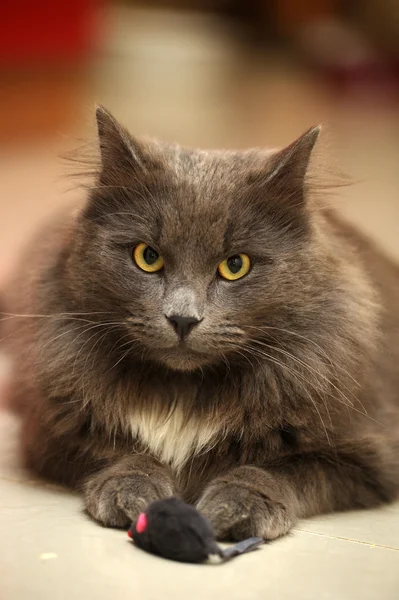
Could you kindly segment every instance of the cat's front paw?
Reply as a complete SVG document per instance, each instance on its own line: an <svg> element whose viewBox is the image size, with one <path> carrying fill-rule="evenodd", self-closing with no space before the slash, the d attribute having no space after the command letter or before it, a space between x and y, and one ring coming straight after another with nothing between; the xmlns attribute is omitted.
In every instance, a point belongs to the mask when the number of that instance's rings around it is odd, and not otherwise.
<svg viewBox="0 0 399 600"><path fill-rule="evenodd" d="M107 527L127 528L131 523L136 521L139 514L145 510L148 505L155 500L166 498L174 494L172 487L165 482L153 480L145 474L132 473L131 475L113 476L107 478L101 473L89 479L84 488L84 498L86 510L92 518Z"/></svg>
<svg viewBox="0 0 399 600"><path fill-rule="evenodd" d="M197 508L211 523L215 531L218 540L233 541L239 541L254 536L270 540L278 537L287 533L295 523L294 517L282 503L271 500L266 496L254 492L240 484L218 482L210 486L198 503Z"/></svg>

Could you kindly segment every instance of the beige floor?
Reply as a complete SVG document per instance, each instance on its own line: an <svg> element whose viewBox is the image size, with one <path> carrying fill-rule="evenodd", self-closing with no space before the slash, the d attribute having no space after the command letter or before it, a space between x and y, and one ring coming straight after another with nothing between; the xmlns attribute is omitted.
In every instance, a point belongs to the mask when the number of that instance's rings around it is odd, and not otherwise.
<svg viewBox="0 0 399 600"><path fill-rule="evenodd" d="M8 415L2 414L0 420L0 457L1 512L0 529L0 597L5 600L69 600L73 598L95 598L99 600L141 598L145 600L218 598L233 600L275 600L397 600L399 585L399 504L381 510L335 515L306 521L289 536L224 565L183 565L148 555L132 546L124 532L103 529L83 516L79 498L54 486L44 486L23 471L15 459L16 422Z"/></svg>
<svg viewBox="0 0 399 600"><path fill-rule="evenodd" d="M113 16L115 33L109 49L87 83L87 101L74 134L91 134L86 117L96 100L105 104L136 133L147 133L192 145L241 147L253 145L275 146L287 143L313 123L328 122L332 140L322 152L320 162L329 162L331 153L358 183L340 192L339 208L380 243L391 255L399 257L399 110L386 104L373 105L370 98L334 95L310 74L275 56L261 61L256 57L242 54L227 30L212 20L163 14L149 17L147 13L118 13ZM80 598L119 599L197 598L343 600L393 600L399 598L399 505L375 511L328 516L304 522L292 535L223 566L186 566L151 557L131 546L123 532L102 529L83 516L79 499L66 491L37 482L20 466L17 455L17 422L4 411L0 415L0 598L6 600L44 600ZM0 284L11 270L18 249L37 223L81 191L60 176L65 171L56 154L69 144L60 138L49 141L0 150ZM6 380L6 365L0 360L0 400Z"/></svg>

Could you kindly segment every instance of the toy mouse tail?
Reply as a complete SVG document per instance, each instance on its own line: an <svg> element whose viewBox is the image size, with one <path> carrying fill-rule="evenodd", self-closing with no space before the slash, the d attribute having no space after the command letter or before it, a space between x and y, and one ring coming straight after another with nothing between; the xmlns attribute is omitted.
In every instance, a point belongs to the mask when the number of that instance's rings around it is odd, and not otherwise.
<svg viewBox="0 0 399 600"><path fill-rule="evenodd" d="M252 551L256 549L266 541L262 538L256 537L252 537L238 543L235 545L225 549L219 549L219 554L224 562L242 554Z"/></svg>

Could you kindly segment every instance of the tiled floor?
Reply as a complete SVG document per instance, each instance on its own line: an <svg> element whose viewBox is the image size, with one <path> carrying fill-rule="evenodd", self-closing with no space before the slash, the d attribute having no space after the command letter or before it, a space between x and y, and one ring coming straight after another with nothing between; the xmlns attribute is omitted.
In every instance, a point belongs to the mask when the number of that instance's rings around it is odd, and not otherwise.
<svg viewBox="0 0 399 600"><path fill-rule="evenodd" d="M396 600L399 596L399 505L373 511L327 516L303 522L293 534L223 566L187 566L158 559L133 548L123 532L102 529L83 516L79 498L66 491L36 482L19 464L16 444L18 423L4 411L0 415L0 598L4 600L59 600L77 598L157 600L215 598L229 599ZM96 100L110 107L133 132L147 133L193 145L218 146L283 145L314 123L327 120L333 133L333 148L341 164L359 183L340 192L342 212L368 232L391 254L399 257L399 151L398 110L388 106L377 110L363 101L331 94L307 72L295 70L277 58L263 63L237 55L237 47L225 30L212 21L163 15L148 18L146 13L124 14L117 20L118 42L92 78L87 107ZM64 192L71 184L58 178L64 169L55 156L65 143L54 142L22 148L5 148L0 163L0 284L11 268L19 247L36 223L80 191ZM7 380L0 361L0 388Z"/></svg>

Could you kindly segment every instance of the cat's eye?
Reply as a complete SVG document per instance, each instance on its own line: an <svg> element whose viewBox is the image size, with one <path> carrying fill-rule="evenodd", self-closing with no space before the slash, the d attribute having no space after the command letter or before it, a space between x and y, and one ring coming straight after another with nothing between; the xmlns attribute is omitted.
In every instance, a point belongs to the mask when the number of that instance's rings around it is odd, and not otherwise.
<svg viewBox="0 0 399 600"><path fill-rule="evenodd" d="M220 263L218 267L218 271L221 277L225 279L230 281L234 281L239 279L245 276L250 270L251 266L251 262L249 256L245 254L239 254L228 258Z"/></svg>
<svg viewBox="0 0 399 600"><path fill-rule="evenodd" d="M135 262L140 269L146 272L150 273L154 273L160 271L164 265L164 261L162 257L152 247L145 243L140 243L134 248L133 253L133 257Z"/></svg>

